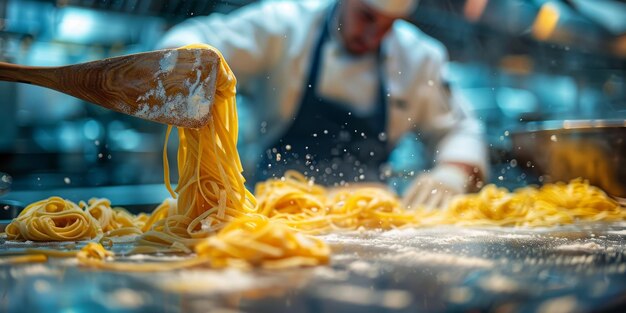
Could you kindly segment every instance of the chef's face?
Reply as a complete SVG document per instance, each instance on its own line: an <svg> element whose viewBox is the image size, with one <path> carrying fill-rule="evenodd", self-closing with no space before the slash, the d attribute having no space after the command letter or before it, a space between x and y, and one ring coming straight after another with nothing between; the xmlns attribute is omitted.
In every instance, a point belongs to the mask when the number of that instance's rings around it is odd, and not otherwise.
<svg viewBox="0 0 626 313"><path fill-rule="evenodd" d="M365 4L360 0L344 0L340 9L340 14L339 18L340 26L340 32L346 48L351 54L359 55L375 51L380 45L383 38L391 28L394 21L397 17L384 15Z"/></svg>

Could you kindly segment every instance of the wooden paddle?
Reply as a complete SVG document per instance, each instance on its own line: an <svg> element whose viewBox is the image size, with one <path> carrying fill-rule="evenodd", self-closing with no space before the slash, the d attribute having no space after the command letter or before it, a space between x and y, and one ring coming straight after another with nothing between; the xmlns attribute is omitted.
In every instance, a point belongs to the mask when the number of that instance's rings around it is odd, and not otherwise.
<svg viewBox="0 0 626 313"><path fill-rule="evenodd" d="M219 56L210 49L169 49L128 55L72 65L57 67L31 67L0 62L0 80L32 84L56 90L115 111L157 122L190 128L199 128L207 123L215 94L217 71Z"/></svg>

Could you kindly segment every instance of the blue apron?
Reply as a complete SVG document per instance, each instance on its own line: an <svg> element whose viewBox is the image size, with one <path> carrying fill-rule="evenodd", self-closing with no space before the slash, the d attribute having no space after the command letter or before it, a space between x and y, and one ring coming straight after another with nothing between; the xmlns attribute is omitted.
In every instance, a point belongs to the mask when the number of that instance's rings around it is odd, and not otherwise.
<svg viewBox="0 0 626 313"><path fill-rule="evenodd" d="M320 69L323 44L328 40L330 19L334 10L331 9L314 49L310 70L304 88L304 94L293 122L284 135L265 151L257 168L256 178L262 180L273 177L281 177L286 170L293 169L315 178L318 183L328 185L361 181L381 181L380 168L385 161L389 152L385 133L387 118L385 90L381 73L380 50L377 54L378 93L374 110L361 117L347 109L349 105L320 97L316 92Z"/></svg>

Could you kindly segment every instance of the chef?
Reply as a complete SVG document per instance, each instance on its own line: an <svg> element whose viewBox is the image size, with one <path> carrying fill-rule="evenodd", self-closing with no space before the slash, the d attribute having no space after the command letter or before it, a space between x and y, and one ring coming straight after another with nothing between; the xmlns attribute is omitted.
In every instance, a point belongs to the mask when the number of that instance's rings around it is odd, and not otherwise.
<svg viewBox="0 0 626 313"><path fill-rule="evenodd" d="M240 120L241 128L252 127L259 135L253 142L262 146L255 175L257 180L281 176L287 169L296 169L326 185L384 180L388 172L387 159L392 148L405 133L410 132L432 149L432 169L416 176L402 197L408 207L442 207L455 195L474 190L486 173L486 150L482 135L482 125L468 114L461 101L446 84L442 72L447 61L446 49L438 42L404 20L416 7L418 0L342 0L338 1L270 1L252 4L226 15L217 14L189 19L169 30L160 43L159 48L177 47L193 43L207 43L220 50L238 79L238 93L246 95L253 114Z"/></svg>

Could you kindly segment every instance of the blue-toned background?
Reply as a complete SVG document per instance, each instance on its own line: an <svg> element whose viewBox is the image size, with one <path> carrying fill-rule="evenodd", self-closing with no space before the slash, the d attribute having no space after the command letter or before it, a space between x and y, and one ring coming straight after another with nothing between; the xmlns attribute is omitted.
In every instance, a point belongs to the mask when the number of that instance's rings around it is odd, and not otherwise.
<svg viewBox="0 0 626 313"><path fill-rule="evenodd" d="M409 20L446 45L452 61L448 69L447 78L458 92L468 99L473 111L486 125L492 166L490 182L512 187L536 182L539 178L526 173L513 154L510 135L530 122L569 119L626 119L626 4L622 1L598 0L498 0L423 0ZM41 190L41 195L71 187L78 188L154 185L156 189L134 195L142 200L118 199L124 204L140 202L153 203L164 197L161 153L165 126L114 113L57 92L34 86L0 82L0 171L11 175L13 192ZM189 17L217 12L228 12L253 1L243 0L216 1L114 0L0 0L0 60L27 65L61 65L150 50L169 27ZM400 191L410 175L430 166L427 158L418 157L424 147L409 134L391 157L394 176L390 181ZM242 123L249 127L241 130L241 155L247 168L253 167L260 148L254 144L253 136L265 127L261 124ZM240 110L242 120L250 115L243 100ZM170 154L173 160L176 141L172 140ZM549 24L550 17L558 19L556 24Z"/></svg>

